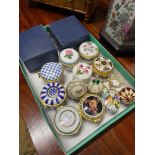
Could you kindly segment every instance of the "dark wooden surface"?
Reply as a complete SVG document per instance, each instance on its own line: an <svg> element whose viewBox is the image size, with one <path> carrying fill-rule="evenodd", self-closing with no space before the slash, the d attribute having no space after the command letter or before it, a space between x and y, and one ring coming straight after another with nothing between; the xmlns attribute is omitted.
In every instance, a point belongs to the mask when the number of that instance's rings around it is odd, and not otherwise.
<svg viewBox="0 0 155 155"><path fill-rule="evenodd" d="M98 136L90 142L77 152L74 154L89 155L134 155L135 153L135 134L134 136L135 130L135 112L133 111L126 116L118 122L116 123L110 128ZM20 113L23 117L31 136L33 142L39 155L63 155L63 153L56 141L52 133L44 120L41 115L29 88L20 70L19 71L19 75L20 79L19 83L20 99L19 97L20 103ZM45 25L52 21L54 21L70 15L72 14L72 12L61 9L46 6L28 7L25 0L20 0L19 4L20 16L19 20L20 28L20 32L24 31L29 28L35 25L40 24ZM103 26L104 22L106 16L109 3L109 0L100 0L99 5L92 19L91 23L85 23L82 15L75 14L77 17L95 37L99 40L99 32ZM115 56L118 61L133 75L135 75L135 61L134 57L121 57ZM109 48L105 45L106 49L111 52Z"/></svg>

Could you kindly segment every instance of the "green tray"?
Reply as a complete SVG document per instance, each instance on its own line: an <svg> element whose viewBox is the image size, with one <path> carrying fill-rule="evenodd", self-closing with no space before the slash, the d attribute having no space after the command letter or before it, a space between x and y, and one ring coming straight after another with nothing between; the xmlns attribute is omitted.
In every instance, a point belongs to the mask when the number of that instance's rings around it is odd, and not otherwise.
<svg viewBox="0 0 155 155"><path fill-rule="evenodd" d="M47 110L41 105L39 97L37 96L34 88L28 76L27 71L27 70L21 59L20 60L20 67L29 86L34 97L42 115L47 123L49 127L55 136L56 139L60 146L64 152L64 153L68 155L71 154L80 148L85 144L95 137L97 135L102 132L108 127L114 123L125 115L133 109L135 108L135 103L131 104L118 114L113 116L110 120L106 122L102 125L98 127L95 131L90 134L77 144L71 148L70 149L66 149L60 140L59 134L56 132L52 125L51 121L47 115ZM106 57L110 58L114 65L114 66L116 69L121 75L129 84L130 86L134 88L135 86L135 81L134 79L125 69L107 50L90 34L90 41L91 41L97 44L102 55L103 55ZM48 27L46 26L44 28L48 33Z"/></svg>

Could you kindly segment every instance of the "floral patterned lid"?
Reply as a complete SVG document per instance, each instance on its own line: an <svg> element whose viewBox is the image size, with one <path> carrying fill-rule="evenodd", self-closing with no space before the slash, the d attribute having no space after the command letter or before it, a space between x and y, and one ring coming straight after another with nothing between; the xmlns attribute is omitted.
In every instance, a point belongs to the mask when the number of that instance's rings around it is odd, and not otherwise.
<svg viewBox="0 0 155 155"><path fill-rule="evenodd" d="M85 41L87 42L82 43L79 48L79 50L81 57L82 57L89 60L90 59L92 59L96 57L99 53L98 46L94 43L90 41Z"/></svg>
<svg viewBox="0 0 155 155"><path fill-rule="evenodd" d="M77 51L72 48L69 48L62 50L59 56L60 60L63 64L75 64L79 59L79 55Z"/></svg>
<svg viewBox="0 0 155 155"><path fill-rule="evenodd" d="M72 99L80 100L82 96L84 96L87 92L87 87L86 83L85 83L82 81L77 79L73 79L75 80L70 81L67 86L67 92L68 96Z"/></svg>
<svg viewBox="0 0 155 155"><path fill-rule="evenodd" d="M93 63L93 70L97 73L102 75L106 75L110 73L111 72L113 68L113 64L111 60L105 57L99 57L95 58L95 59Z"/></svg>
<svg viewBox="0 0 155 155"><path fill-rule="evenodd" d="M89 79L91 77L92 73L92 67L89 65L85 63L78 63L77 65L73 67L73 76L76 78L83 80Z"/></svg>
<svg viewBox="0 0 155 155"><path fill-rule="evenodd" d="M43 65L40 71L40 75L43 79L44 80L47 82L50 82L58 80L61 76L63 71L61 64L53 62L48 62L50 63L45 63L47 64Z"/></svg>
<svg viewBox="0 0 155 155"><path fill-rule="evenodd" d="M64 99L65 101L66 94L65 89L62 85L57 82L51 82L53 83L48 83L47 85L43 87L40 94L41 102L44 106L58 106L63 103Z"/></svg>
<svg viewBox="0 0 155 155"><path fill-rule="evenodd" d="M80 99L79 110L82 116L86 119L95 123L100 122L105 111L105 107L102 101L98 95L92 94L85 94L87 95L83 96L81 100Z"/></svg>
<svg viewBox="0 0 155 155"><path fill-rule="evenodd" d="M75 108L71 106L63 106L59 108L56 113L54 119L54 124L55 128L60 134L65 135L72 135L76 133L77 133L77 132L80 128L81 127L82 119L76 108Z"/></svg>
<svg viewBox="0 0 155 155"><path fill-rule="evenodd" d="M122 88L118 93L122 102L122 103L126 104L130 104L134 102L135 100L135 90L129 87L124 87L126 88Z"/></svg>
<svg viewBox="0 0 155 155"><path fill-rule="evenodd" d="M88 90L92 93L100 93L103 89L104 85L102 81L99 79L94 78L94 79L91 80L88 85Z"/></svg>

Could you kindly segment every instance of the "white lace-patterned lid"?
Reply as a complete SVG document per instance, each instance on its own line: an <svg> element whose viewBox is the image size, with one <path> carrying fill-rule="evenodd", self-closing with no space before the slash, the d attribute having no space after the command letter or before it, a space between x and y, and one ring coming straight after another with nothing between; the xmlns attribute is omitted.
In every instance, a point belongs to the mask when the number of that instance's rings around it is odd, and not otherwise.
<svg viewBox="0 0 155 155"><path fill-rule="evenodd" d="M54 119L54 123L56 130L60 133L64 135L69 135L73 134L77 132L81 125L81 122L82 120L76 108L75 108L71 106L61 106L63 107L59 108L55 115Z"/></svg>
<svg viewBox="0 0 155 155"><path fill-rule="evenodd" d="M59 57L62 62L62 63L67 64L72 64L76 63L79 59L79 55L77 51L72 48L68 48L63 50L62 50L59 56Z"/></svg>
<svg viewBox="0 0 155 155"><path fill-rule="evenodd" d="M77 65L73 67L73 73L74 77L82 80L85 80L91 77L92 73L92 66L89 65L85 63L78 63Z"/></svg>
<svg viewBox="0 0 155 155"><path fill-rule="evenodd" d="M87 42L82 43L79 48L79 53L80 51L81 56L87 59L91 59L98 55L99 52L98 47L96 44L90 41L85 41Z"/></svg>

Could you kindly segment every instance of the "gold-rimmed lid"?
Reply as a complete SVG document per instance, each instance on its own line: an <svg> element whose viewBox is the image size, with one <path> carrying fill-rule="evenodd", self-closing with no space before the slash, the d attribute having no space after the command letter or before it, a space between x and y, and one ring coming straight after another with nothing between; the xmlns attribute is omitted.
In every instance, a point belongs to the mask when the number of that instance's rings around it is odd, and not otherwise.
<svg viewBox="0 0 155 155"><path fill-rule="evenodd" d="M51 82L58 81L62 78L63 72L63 68L61 64L59 63L54 62L51 62L44 64L41 68L40 72L37 74L39 74L39 78L40 76L44 81L48 83Z"/></svg>
<svg viewBox="0 0 155 155"><path fill-rule="evenodd" d="M83 118L84 117L86 119L95 123L97 123L101 121L104 113L106 109L101 99L98 95L92 94L86 94L85 97L84 95L80 101L79 106L79 110Z"/></svg>
<svg viewBox="0 0 155 155"><path fill-rule="evenodd" d="M76 134L79 130L81 126L82 122L82 118L77 109L78 108L76 108L72 106L60 106L62 107L58 108L56 113L54 117L54 125L57 132L63 135L71 135Z"/></svg>
<svg viewBox="0 0 155 155"><path fill-rule="evenodd" d="M113 69L113 65L112 61L108 58L104 57L98 57L94 59L92 67L94 72L95 73L101 76L106 77L107 76L111 73Z"/></svg>
<svg viewBox="0 0 155 155"><path fill-rule="evenodd" d="M64 101L66 97L66 91L63 85L57 82L52 82L50 83L49 83L42 88L40 95L41 103L46 107L57 107L61 105Z"/></svg>

